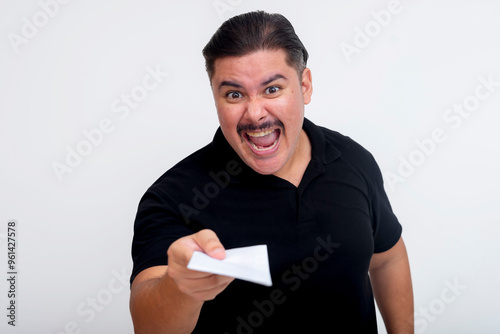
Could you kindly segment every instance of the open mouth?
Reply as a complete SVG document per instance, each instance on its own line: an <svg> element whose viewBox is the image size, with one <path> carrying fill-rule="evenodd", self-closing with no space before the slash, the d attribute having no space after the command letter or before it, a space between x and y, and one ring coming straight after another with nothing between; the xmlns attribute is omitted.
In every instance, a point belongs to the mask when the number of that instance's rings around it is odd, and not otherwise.
<svg viewBox="0 0 500 334"><path fill-rule="evenodd" d="M281 134L281 129L271 129L269 130L262 130L258 132L245 132L244 137L251 148L257 155L268 154L273 153L276 148L277 148Z"/></svg>

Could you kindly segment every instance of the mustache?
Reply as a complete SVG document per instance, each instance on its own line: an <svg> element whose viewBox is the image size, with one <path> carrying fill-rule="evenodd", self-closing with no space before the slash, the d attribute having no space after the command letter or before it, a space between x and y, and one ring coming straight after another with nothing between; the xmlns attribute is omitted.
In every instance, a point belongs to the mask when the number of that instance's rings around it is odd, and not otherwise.
<svg viewBox="0 0 500 334"><path fill-rule="evenodd" d="M253 124L239 124L237 127L237 131L240 136L242 132L252 131L260 131L268 129L275 127L278 127L284 129L284 125L281 121L277 120L273 121L267 121L263 123L257 125Z"/></svg>

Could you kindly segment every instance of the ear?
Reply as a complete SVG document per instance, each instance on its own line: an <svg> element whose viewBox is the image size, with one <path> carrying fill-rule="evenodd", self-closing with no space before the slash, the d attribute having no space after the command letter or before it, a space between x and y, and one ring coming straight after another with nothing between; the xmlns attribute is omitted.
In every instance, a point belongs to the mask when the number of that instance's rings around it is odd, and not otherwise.
<svg viewBox="0 0 500 334"><path fill-rule="evenodd" d="M310 103L313 90L312 83L312 76L311 71L309 68L305 68L302 74L301 87L303 96L304 104L308 104Z"/></svg>

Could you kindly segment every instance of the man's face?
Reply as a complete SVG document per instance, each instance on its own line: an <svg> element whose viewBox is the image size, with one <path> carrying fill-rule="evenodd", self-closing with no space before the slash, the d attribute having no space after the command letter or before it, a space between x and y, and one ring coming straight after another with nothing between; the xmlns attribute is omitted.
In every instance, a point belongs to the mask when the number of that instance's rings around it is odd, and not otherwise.
<svg viewBox="0 0 500 334"><path fill-rule="evenodd" d="M292 162L297 161L299 152L298 148L306 136L302 132L302 127L304 115L304 105L310 102L312 91L310 69L305 69L301 79L298 75L297 70L286 63L286 53L282 50L265 50L238 57L226 57L215 60L215 72L212 79L212 87L221 129L227 141L245 163L258 173L265 174L276 174L284 167L290 169Z"/></svg>

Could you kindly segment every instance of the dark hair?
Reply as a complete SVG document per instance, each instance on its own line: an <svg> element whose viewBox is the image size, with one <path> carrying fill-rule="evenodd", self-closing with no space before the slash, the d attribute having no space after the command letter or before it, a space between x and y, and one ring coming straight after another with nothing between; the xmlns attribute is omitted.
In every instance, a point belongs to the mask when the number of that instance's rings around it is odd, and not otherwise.
<svg viewBox="0 0 500 334"><path fill-rule="evenodd" d="M228 56L242 56L260 50L274 50L283 49L287 55L287 63L296 69L300 79L304 69L307 65L308 53L304 46L296 34L292 25L282 14L270 14L263 11L255 11L236 16L224 22L218 30L217 30L203 50L203 55L205 59L207 72L211 81L215 70L214 65L216 59Z"/></svg>

